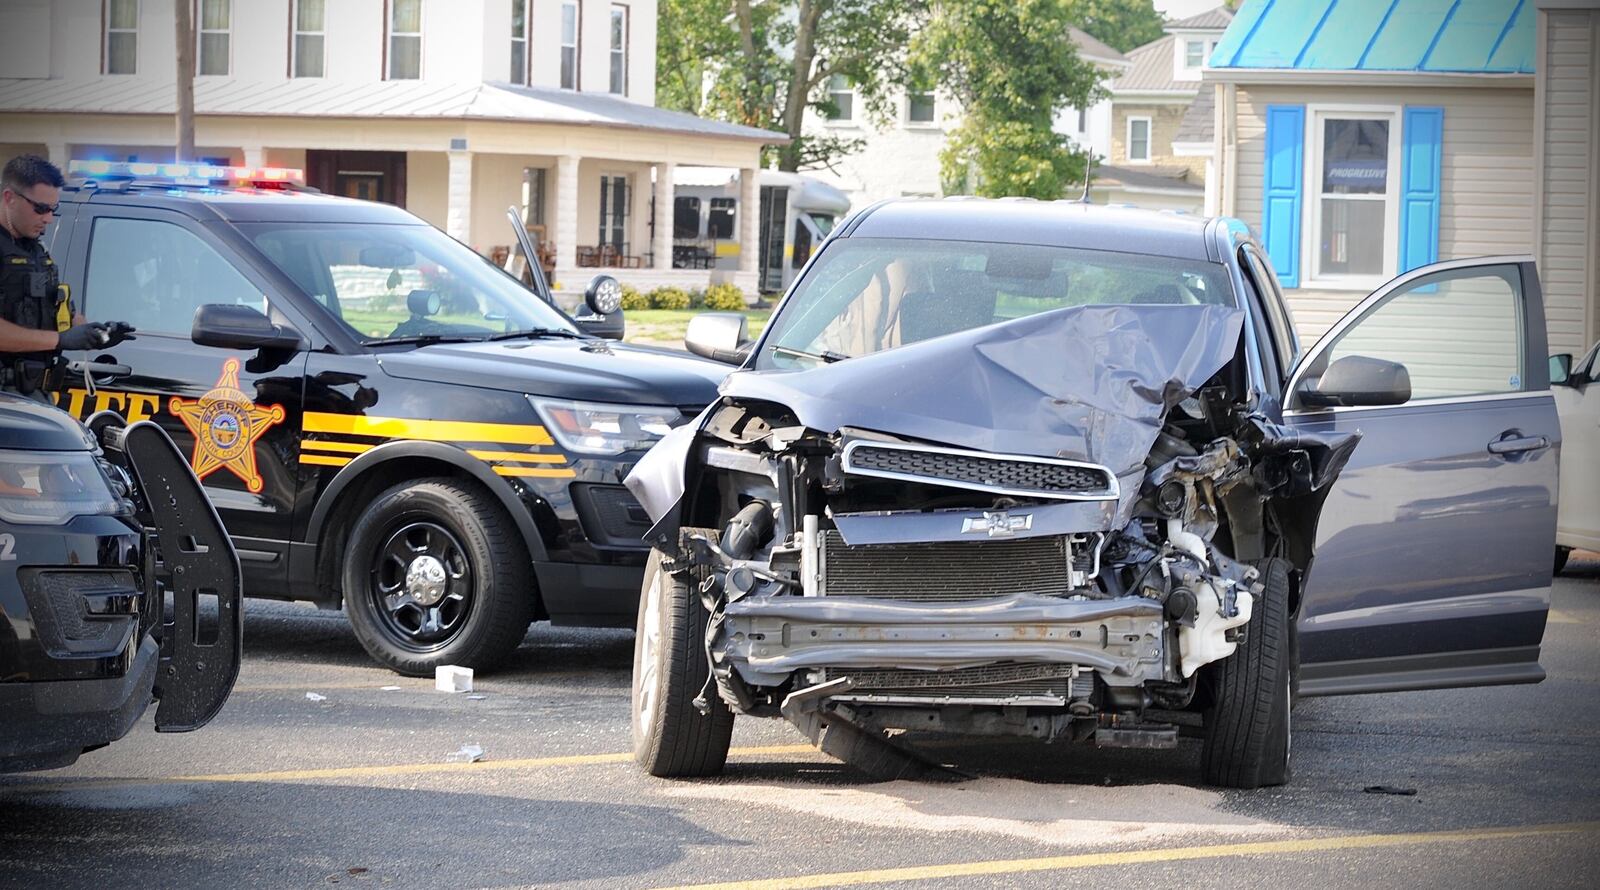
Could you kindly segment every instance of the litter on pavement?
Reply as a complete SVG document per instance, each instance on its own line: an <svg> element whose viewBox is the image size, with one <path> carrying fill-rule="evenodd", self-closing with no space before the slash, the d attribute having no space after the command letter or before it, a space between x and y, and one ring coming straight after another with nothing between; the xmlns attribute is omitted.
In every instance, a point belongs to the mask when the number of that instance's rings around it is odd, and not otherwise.
<svg viewBox="0 0 1600 890"><path fill-rule="evenodd" d="M474 744L465 744L458 750L446 755L445 762L454 763L469 763L481 761L484 755L483 749L479 746Z"/></svg>
<svg viewBox="0 0 1600 890"><path fill-rule="evenodd" d="M307 692L305 696L307 700L315 702L326 701L326 696L313 692Z"/></svg>
<svg viewBox="0 0 1600 890"><path fill-rule="evenodd" d="M454 665L436 666L436 690L454 693L465 692L471 692L473 687L473 669Z"/></svg>

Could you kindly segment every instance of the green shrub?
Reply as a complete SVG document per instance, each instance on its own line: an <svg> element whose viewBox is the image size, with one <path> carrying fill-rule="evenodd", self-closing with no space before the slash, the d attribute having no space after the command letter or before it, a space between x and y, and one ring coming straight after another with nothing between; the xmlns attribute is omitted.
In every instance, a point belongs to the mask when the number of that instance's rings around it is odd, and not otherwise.
<svg viewBox="0 0 1600 890"><path fill-rule="evenodd" d="M702 309L706 308L706 291L699 288L689 290L690 304L690 309Z"/></svg>
<svg viewBox="0 0 1600 890"><path fill-rule="evenodd" d="M651 300L634 286L627 284L621 284L622 293L621 308L625 311L643 310L651 308Z"/></svg>
<svg viewBox="0 0 1600 890"><path fill-rule="evenodd" d="M657 309L681 310L690 308L690 295L681 288L670 286L662 286L650 291L649 298L651 307Z"/></svg>
<svg viewBox="0 0 1600 890"><path fill-rule="evenodd" d="M730 282L721 282L711 285L708 289L705 296L705 305L707 309L723 311L743 311L748 307L744 295L737 285Z"/></svg>

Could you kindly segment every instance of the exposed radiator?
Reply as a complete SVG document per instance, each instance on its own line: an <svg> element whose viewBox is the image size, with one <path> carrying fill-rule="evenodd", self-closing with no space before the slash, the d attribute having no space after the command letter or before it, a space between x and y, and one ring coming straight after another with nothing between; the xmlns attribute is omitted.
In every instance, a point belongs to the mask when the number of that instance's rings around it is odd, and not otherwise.
<svg viewBox="0 0 1600 890"><path fill-rule="evenodd" d="M835 529L822 532L825 593L830 596L863 596L915 601L952 601L991 598L1019 593L1063 596L1071 591L1066 539L1056 536L973 542L951 542L847 546Z"/></svg>

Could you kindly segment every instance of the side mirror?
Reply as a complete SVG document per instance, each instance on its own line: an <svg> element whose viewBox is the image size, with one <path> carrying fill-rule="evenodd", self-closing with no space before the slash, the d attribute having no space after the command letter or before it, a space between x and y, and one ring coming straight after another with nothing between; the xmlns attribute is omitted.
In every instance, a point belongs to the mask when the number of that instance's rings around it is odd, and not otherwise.
<svg viewBox="0 0 1600 890"><path fill-rule="evenodd" d="M205 304L196 309L190 338L197 344L229 349L298 350L303 346L303 339L298 332L286 326L273 324L265 314L249 306L226 304Z"/></svg>
<svg viewBox="0 0 1600 890"><path fill-rule="evenodd" d="M1408 369L1402 364L1359 355L1351 355L1337 359L1328 366L1314 388L1303 388L1299 395L1303 404L1314 407L1342 407L1399 405L1409 401L1412 392Z"/></svg>
<svg viewBox="0 0 1600 890"><path fill-rule="evenodd" d="M1549 357L1549 377L1551 385L1571 384L1573 358L1572 354L1557 354Z"/></svg>
<svg viewBox="0 0 1600 890"><path fill-rule="evenodd" d="M737 365L742 364L748 356L749 341L747 315L739 312L705 312L690 318L685 337L685 346L691 353L720 362Z"/></svg>

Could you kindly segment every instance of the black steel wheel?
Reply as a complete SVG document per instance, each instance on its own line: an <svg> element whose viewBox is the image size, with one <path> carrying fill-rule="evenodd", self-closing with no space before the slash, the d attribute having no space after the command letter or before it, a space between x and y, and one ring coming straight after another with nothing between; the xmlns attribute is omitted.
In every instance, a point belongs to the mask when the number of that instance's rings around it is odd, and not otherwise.
<svg viewBox="0 0 1600 890"><path fill-rule="evenodd" d="M454 479L440 478L398 484L379 495L353 525L346 555L343 582L344 606L359 641L374 658L405 676L430 676L437 666L451 664L486 670L505 658L520 644L535 609L527 551L502 507L475 486Z"/></svg>

